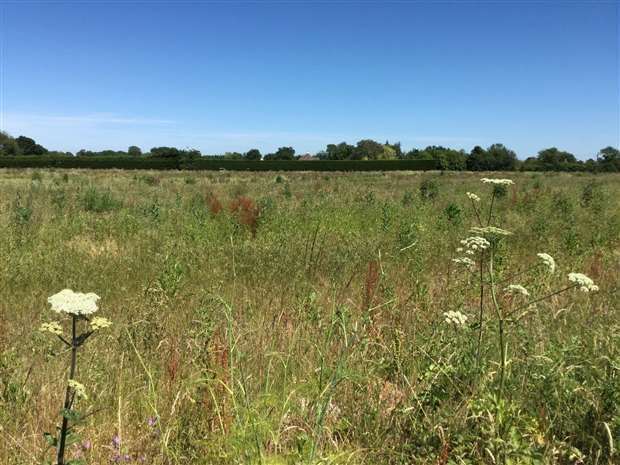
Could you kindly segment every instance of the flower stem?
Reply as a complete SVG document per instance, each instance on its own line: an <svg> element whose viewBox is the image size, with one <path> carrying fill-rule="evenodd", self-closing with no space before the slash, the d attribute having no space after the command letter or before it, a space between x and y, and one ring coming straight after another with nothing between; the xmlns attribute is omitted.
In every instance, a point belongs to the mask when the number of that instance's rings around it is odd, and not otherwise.
<svg viewBox="0 0 620 465"><path fill-rule="evenodd" d="M479 276L480 293L479 300L479 326L478 341L476 355L476 367L479 368L480 366L481 347L483 331L483 317L484 295L484 288L483 265L483 253L480 257Z"/></svg>
<svg viewBox="0 0 620 465"><path fill-rule="evenodd" d="M63 417L59 440L57 459L57 465L65 465L64 456L66 440L69 427L68 410L70 410L73 402L72 390L68 384L67 384L63 409ZM76 330L77 316L72 314L72 329L71 352L71 361L69 375L69 379L73 379L75 374L78 344Z"/></svg>

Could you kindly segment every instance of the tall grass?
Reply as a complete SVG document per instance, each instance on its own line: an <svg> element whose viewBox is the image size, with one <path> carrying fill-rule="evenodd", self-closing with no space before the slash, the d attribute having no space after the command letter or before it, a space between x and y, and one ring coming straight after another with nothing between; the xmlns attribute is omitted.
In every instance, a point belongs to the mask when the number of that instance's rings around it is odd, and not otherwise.
<svg viewBox="0 0 620 465"><path fill-rule="evenodd" d="M538 263L537 251L553 255L560 273L582 271L601 288L596 294L565 292L539 302L501 336L506 355L498 358L498 329L488 280L480 287L480 269L469 272L455 262L455 247L478 219L465 192L482 193L478 174L394 173L287 173L285 186L273 173L193 173L190 183L182 172L142 173L40 170L36 172L7 170L0 172L0 432L0 464L19 465L54 461L42 435L55 429L65 383L58 374L68 369L64 345L36 331L48 313L46 298L63 288L92 291L101 297L99 310L115 323L79 354L79 379L88 389L91 414L77 428L81 441L68 446L65 455L88 463L209 464L292 464L296 463L403 464L520 463L543 464L617 464L620 438L620 329L618 310L620 187L618 175L511 174L516 184L494 196L491 222L514 233L494 248L493 275L498 292L514 281L541 296L554 291L555 280L541 268L519 275ZM447 311L468 317L464 326L446 322ZM510 319L510 297L499 296L502 315ZM497 389L504 370L502 396ZM488 211L478 212L486 224Z"/></svg>

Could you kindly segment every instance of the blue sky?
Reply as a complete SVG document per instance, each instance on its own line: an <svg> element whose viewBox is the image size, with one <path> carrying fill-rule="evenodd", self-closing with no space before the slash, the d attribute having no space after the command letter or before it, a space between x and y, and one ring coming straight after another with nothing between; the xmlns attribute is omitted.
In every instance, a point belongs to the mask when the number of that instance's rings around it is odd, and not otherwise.
<svg viewBox="0 0 620 465"><path fill-rule="evenodd" d="M0 2L1 78L0 127L15 136L26 134L49 148L74 151L81 149L124 149L134 144L146 149L161 145L199 148L204 154L246 150L256 147L265 153L283 145L293 145L299 153L320 151L327 143L371 138L401 142L405 149L437 144L469 150L474 146L502 142L524 158L553 145L586 159L606 145L619 146L619 122L618 4L613 2L347 2L113 2Z"/></svg>

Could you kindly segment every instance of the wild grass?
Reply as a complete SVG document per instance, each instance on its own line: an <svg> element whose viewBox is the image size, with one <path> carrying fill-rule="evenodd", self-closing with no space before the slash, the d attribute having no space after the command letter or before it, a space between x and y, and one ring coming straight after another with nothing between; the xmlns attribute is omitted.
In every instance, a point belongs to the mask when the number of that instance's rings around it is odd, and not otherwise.
<svg viewBox="0 0 620 465"><path fill-rule="evenodd" d="M8 170L0 171L0 389L0 464L23 465L55 460L42 434L57 429L68 369L66 346L36 330L49 317L47 298L64 288L101 295L100 309L113 323L78 355L76 378L86 386L90 399L78 401L86 419L75 428L82 439L67 447L67 456L91 464L118 462L130 464L481 464L615 464L620 458L620 329L618 305L620 266L620 178L616 175L547 174L397 173L197 173L100 171ZM480 290L475 277L453 261L460 241L477 222L466 191L490 200L480 177L511 177L516 184L496 193L493 216L513 234L498 245L494 256L497 279L508 279L508 262L516 273L535 264L537 252L549 253L557 261L559 278L575 270L587 274L601 289L595 293L563 293L542 302L505 335L507 367L497 358L497 335L492 297L485 291L482 308L484 331L478 331ZM520 285L543 292L552 288L548 275L537 272ZM457 310L469 318L462 328L446 322L444 313ZM506 369L501 400L497 395L501 369Z"/></svg>

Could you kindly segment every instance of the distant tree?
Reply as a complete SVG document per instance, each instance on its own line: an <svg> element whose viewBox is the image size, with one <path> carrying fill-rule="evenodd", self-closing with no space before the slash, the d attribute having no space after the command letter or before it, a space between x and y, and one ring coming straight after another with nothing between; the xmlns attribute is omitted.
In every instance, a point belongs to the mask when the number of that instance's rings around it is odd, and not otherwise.
<svg viewBox="0 0 620 465"><path fill-rule="evenodd" d="M403 154L402 150L401 143L399 142L392 144L391 145L388 140L383 146L388 147L394 151L395 157L399 159L403 158Z"/></svg>
<svg viewBox="0 0 620 465"><path fill-rule="evenodd" d="M597 156L597 162L599 166L602 171L607 171L616 172L620 171L620 152L618 149L611 146L609 146L600 150Z"/></svg>
<svg viewBox="0 0 620 465"><path fill-rule="evenodd" d="M324 150L324 155L319 155L319 158L323 157L324 159L333 160L345 160L351 158L353 152L355 148L354 146L350 145L345 142L342 142L338 144L328 144L325 151Z"/></svg>
<svg viewBox="0 0 620 465"><path fill-rule="evenodd" d="M18 145L14 138L7 133L0 130L0 156L6 156L4 155L12 156L20 154L20 150Z"/></svg>
<svg viewBox="0 0 620 465"><path fill-rule="evenodd" d="M537 157L529 157L521 163L520 168L521 171L539 171L543 168L542 167Z"/></svg>
<svg viewBox="0 0 620 465"><path fill-rule="evenodd" d="M291 147L280 147L275 153L266 155L264 160L294 160L295 150Z"/></svg>
<svg viewBox="0 0 620 465"><path fill-rule="evenodd" d="M475 146L470 153L466 160L466 166L468 170L477 171L488 171L501 170L506 171L515 170L517 166L517 157L515 152L507 148L502 144L493 144L485 150L479 146Z"/></svg>
<svg viewBox="0 0 620 465"><path fill-rule="evenodd" d="M382 159L384 153L385 147L381 144L373 140L369 139L365 139L357 142L356 146L353 151L350 158L356 160L373 160Z"/></svg>
<svg viewBox="0 0 620 465"><path fill-rule="evenodd" d="M578 163L576 157L571 153L560 150L555 147L551 147L540 151L538 153L537 159L541 167L541 169L551 171L571 170L575 170Z"/></svg>
<svg viewBox="0 0 620 465"><path fill-rule="evenodd" d="M163 146L161 147L155 147L151 148L150 153L152 157L163 158L173 158L182 156L182 151L173 147L169 147Z"/></svg>
<svg viewBox="0 0 620 465"><path fill-rule="evenodd" d="M403 154L403 158L406 159L426 159L421 156L422 152L419 150L415 148ZM428 159L430 158L425 158Z"/></svg>
<svg viewBox="0 0 620 465"><path fill-rule="evenodd" d="M137 146L130 146L127 151L127 154L130 156L134 157L138 157L142 155L142 150Z"/></svg>
<svg viewBox="0 0 620 465"><path fill-rule="evenodd" d="M243 158L243 154L242 154L238 152L226 152L223 156L224 159L233 160L240 160Z"/></svg>
<svg viewBox="0 0 620 465"><path fill-rule="evenodd" d="M494 144L487 148L487 152L491 158L494 170L510 171L516 169L517 160L517 156L515 152L507 148L502 144Z"/></svg>
<svg viewBox="0 0 620 465"><path fill-rule="evenodd" d="M44 147L36 143L34 139L24 136L20 136L14 140L19 148L20 153L24 155L43 155L48 151Z"/></svg>
<svg viewBox="0 0 620 465"><path fill-rule="evenodd" d="M429 146L420 151L417 150L413 153L409 152L408 156L409 158L425 160L434 160L438 162L440 170L464 170L466 167L467 154L462 150L458 151L454 149L447 148L440 146Z"/></svg>
<svg viewBox="0 0 620 465"><path fill-rule="evenodd" d="M262 156L259 150L257 149L251 149L243 155L246 160L261 160Z"/></svg>

